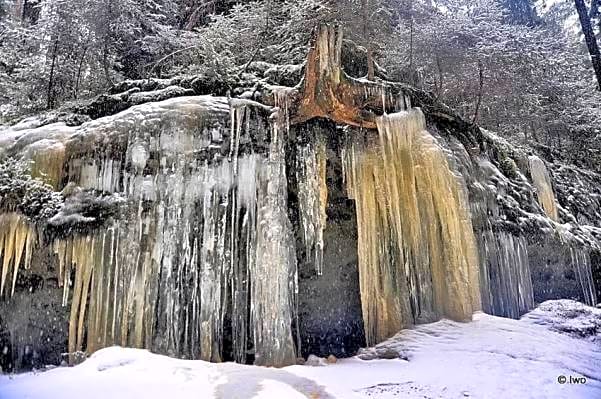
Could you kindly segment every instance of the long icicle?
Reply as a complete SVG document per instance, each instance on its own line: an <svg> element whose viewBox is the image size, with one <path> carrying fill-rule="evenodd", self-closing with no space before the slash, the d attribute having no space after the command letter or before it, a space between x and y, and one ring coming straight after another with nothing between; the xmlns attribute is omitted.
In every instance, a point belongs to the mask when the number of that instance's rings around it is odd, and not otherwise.
<svg viewBox="0 0 601 399"><path fill-rule="evenodd" d="M444 316L459 320L470 319L473 311L480 309L478 259L464 185L449 167L445 154L432 135L426 131L424 116L418 108L384 116L377 118L379 141L369 143L363 149L354 141L345 149L345 179L349 194L356 202L359 239L358 247L361 296L366 337L369 345L382 341L402 328L415 323L432 321Z"/></svg>

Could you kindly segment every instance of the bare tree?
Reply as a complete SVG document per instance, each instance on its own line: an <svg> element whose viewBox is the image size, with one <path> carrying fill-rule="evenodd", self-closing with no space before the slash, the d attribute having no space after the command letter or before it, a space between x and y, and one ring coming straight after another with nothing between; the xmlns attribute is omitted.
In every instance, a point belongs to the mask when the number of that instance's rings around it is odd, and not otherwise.
<svg viewBox="0 0 601 399"><path fill-rule="evenodd" d="M477 123L483 96L484 82L484 67L482 61L478 59L478 74L479 78L478 83L478 92L474 115L471 123Z"/></svg>
<svg viewBox="0 0 601 399"><path fill-rule="evenodd" d="M47 108L49 109L53 108L55 104L54 87L55 74L58 55L59 39L57 38L54 42L53 46L50 71L48 80L47 91Z"/></svg>
<svg viewBox="0 0 601 399"><path fill-rule="evenodd" d="M601 90L601 55L595 34L592 26L591 19L584 0L575 0L575 6L578 13L582 29L591 59L593 67L599 87L600 92ZM594 0L593 6L596 6L597 2L598 1Z"/></svg>

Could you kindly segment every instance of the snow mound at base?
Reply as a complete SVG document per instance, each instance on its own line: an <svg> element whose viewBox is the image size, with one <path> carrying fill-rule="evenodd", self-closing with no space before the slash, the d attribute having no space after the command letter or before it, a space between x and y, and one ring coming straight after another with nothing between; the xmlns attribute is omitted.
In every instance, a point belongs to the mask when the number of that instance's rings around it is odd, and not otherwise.
<svg viewBox="0 0 601 399"><path fill-rule="evenodd" d="M100 350L79 366L58 368L42 373L31 373L13 376L0 376L0 399L39 399L56 398L73 399L178 398L239 398L243 399L266 398L344 398L521 398L601 398L601 347L598 340L599 309L591 308L573 301L547 301L519 321L475 313L473 322L461 323L445 320L404 330L376 347L364 350L362 356L374 360L364 360L357 357L318 367L300 365L277 369L227 363L219 364L169 358L143 350L114 347ZM386 359L380 359L378 353L383 354Z"/></svg>

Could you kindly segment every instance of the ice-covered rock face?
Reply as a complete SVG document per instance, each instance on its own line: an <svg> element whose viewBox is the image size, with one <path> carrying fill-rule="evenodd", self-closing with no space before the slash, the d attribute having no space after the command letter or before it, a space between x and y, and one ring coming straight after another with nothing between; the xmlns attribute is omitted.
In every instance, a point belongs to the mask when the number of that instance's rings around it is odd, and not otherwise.
<svg viewBox="0 0 601 399"><path fill-rule="evenodd" d="M548 299L571 298L591 304L597 303L599 281L595 284L595 270L599 270L597 258L599 242L596 232L601 221L595 214L599 209L596 203L597 190L593 173L564 165L547 163L487 131L483 131L487 147L486 156L477 158L478 167L465 175L470 191L470 206L480 253L483 309L489 313L514 317L524 312L523 305L516 307L510 304L540 302ZM575 216L580 214L578 203L584 200L590 205L583 210L589 217L578 223ZM583 181L588 181L591 197L569 195L575 191L583 192ZM499 273L504 270L511 271L510 278ZM540 192L545 192L545 202L541 202ZM531 285L527 280L531 280L532 292L523 288ZM454 150L455 158L464 159ZM487 284L491 288L485 293ZM580 187L574 191L573 186ZM557 216L556 220L549 216Z"/></svg>
<svg viewBox="0 0 601 399"><path fill-rule="evenodd" d="M308 133L288 126L286 92L276 93L276 110L253 102L206 96L179 98L136 106L118 114L73 127L59 123L38 127L23 125L0 134L0 156L30 160L32 173L63 193L62 209L42 222L33 223L14 210L0 215L0 288L7 299L19 288L20 276L53 270L56 297L53 303L63 303L69 314L63 325L71 356L83 349L89 353L114 344L145 348L179 357L236 361L278 366L295 363L301 340L319 355L352 354L344 350L365 341L375 344L411 324L436 320L444 316L467 321L475 309L515 318L534 306L534 300L556 292L539 281L541 258L533 245L532 233L558 236L560 245L572 255L566 259L575 273L570 294L594 304L595 299L588 230L575 225L561 225L544 214L519 159L505 158L502 163L490 153L471 154L461 142L426 125L422 112L414 108L378 118L378 131L351 130L347 141L329 126ZM334 165L343 165L335 171L339 192L329 193ZM337 248L357 247L357 254L337 254ZM11 301L0 301L0 310L11 312ZM34 251L47 260L38 263ZM19 335L15 323L7 328Z"/></svg>
<svg viewBox="0 0 601 399"><path fill-rule="evenodd" d="M58 189L74 186L104 195L118 193L126 199L127 209L121 216L107 221L102 229L57 236L52 242L37 241L38 245L51 247L57 260L57 281L62 290L62 306L70 306L68 349L71 354L84 349L90 353L99 348L116 344L148 348L178 356L218 361L223 357L223 334L226 314L231 328L231 357L240 362L247 361L247 347L251 344L257 364L282 365L296 362L291 332L293 300L296 290L296 264L286 206L286 180L283 136L276 124L267 129L261 120L251 121L251 110L242 105L231 110L225 98L195 97L176 99L134 107L122 113L73 128L60 124L10 132L3 140L3 154L32 160L32 171ZM30 263L29 237L35 237L24 218L10 214L2 218L2 241L5 245L2 273L2 291L6 282L12 293L18 271L21 255ZM69 222L76 225L91 221L84 215L71 212L66 208L48 221L51 226ZM256 138L272 143L266 155L240 147L240 143L252 143ZM67 202L76 195L69 188ZM232 140L229 150L221 145ZM231 112L233 124L228 126Z"/></svg>

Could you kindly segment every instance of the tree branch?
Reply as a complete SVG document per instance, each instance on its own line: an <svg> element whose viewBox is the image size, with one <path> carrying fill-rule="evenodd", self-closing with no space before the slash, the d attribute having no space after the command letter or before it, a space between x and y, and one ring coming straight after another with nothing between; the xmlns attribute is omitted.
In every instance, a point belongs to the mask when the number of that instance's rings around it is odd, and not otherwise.
<svg viewBox="0 0 601 399"><path fill-rule="evenodd" d="M200 48L200 46L196 45L195 46L191 46L181 49L175 51L163 57L154 63L152 67L149 71L147 75L148 80L149 79L158 66L164 61L173 56L189 50Z"/></svg>

